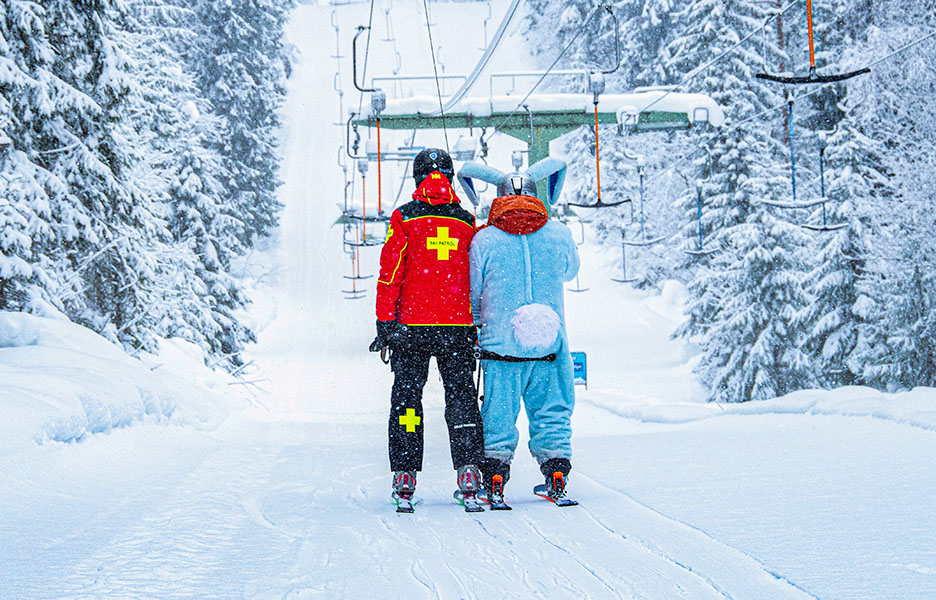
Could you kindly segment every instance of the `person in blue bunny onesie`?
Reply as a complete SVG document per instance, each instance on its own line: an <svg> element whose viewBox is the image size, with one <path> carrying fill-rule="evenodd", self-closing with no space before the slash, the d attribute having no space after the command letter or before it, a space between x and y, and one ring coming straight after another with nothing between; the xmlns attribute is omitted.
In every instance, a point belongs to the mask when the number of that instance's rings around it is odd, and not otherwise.
<svg viewBox="0 0 936 600"><path fill-rule="evenodd" d="M503 493L519 438L516 422L522 403L529 419L529 448L546 479L546 491L553 502L565 498L566 478L571 468L571 417L574 405L573 367L565 325L563 284L575 278L581 262L571 232L563 223L549 219L549 210L537 196L533 173L539 162L526 173L517 172L501 176L486 225L474 236L470 249L471 305L479 335L484 375L484 399L481 411L484 424L485 458L481 468L489 501L506 509ZM555 177L550 178L550 199L558 196ZM556 159L546 159L561 164L564 176L565 165ZM486 178L490 180L490 166Z"/></svg>

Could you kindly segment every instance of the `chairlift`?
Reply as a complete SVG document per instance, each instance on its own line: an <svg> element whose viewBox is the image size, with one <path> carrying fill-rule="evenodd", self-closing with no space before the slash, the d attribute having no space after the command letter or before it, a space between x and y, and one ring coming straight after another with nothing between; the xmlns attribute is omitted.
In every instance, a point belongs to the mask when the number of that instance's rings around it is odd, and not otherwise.
<svg viewBox="0 0 936 600"><path fill-rule="evenodd" d="M575 288L571 287L567 288L568 291L578 293L586 292L590 288L582 288L580 285L579 274L577 271L575 278ZM577 246L583 245L585 240L585 230L584 223L581 219L577 219L578 224L580 225L581 241L576 241L573 235L573 240Z"/></svg>
<svg viewBox="0 0 936 600"><path fill-rule="evenodd" d="M380 212L377 216L367 217L366 210L366 175L368 168L368 163L366 159L358 159L357 163L362 182L362 215L348 214L346 218L360 222L362 233L359 239L354 242L346 242L349 246L362 247L380 245L384 242L368 237L366 229L367 222L383 222L387 221Z"/></svg>
<svg viewBox="0 0 936 600"><path fill-rule="evenodd" d="M801 227L814 231L823 232L834 231L846 227L848 223L828 223L825 206L826 201L824 179L824 167L825 135L820 133L820 154L819 158L820 168L820 198L803 201L797 201L796 192L795 145L793 121L793 112L794 100L792 94L788 94L788 123L790 143L790 154L792 197L792 202L765 200L760 200L760 203L770 206L774 206L783 209L802 209L821 206L821 224L817 225L807 224L800 224Z"/></svg>
<svg viewBox="0 0 936 600"><path fill-rule="evenodd" d="M810 230L824 232L838 230L847 227L848 223L837 223L829 224L827 221L825 202L821 202L821 225L804 224L803 227ZM826 200L826 193L824 181L824 154L826 146L825 141L825 132L819 132L818 137L820 141L819 152L820 180L820 191L821 199Z"/></svg>
<svg viewBox="0 0 936 600"><path fill-rule="evenodd" d="M601 209L618 206L631 201L629 198L614 202L603 202L601 195L600 162L599 143L599 120L598 111L599 95L604 92L605 87L604 72L590 72L588 80L588 89L593 94L594 116L595 149L596 165L597 198L596 202L590 204L568 203L568 205L583 208Z"/></svg>
<svg viewBox="0 0 936 600"><path fill-rule="evenodd" d="M569 225L568 213L567 208L567 203L563 203L558 206L556 212L557 216L557 220L567 226ZM575 222L580 225L580 241L575 239L574 233L573 236L573 240L577 246L582 246L585 241L585 231L584 222L578 217ZM576 273L574 288L570 287L565 289L571 292L581 293L589 290L589 288L581 288L579 280L579 274Z"/></svg>
<svg viewBox="0 0 936 600"><path fill-rule="evenodd" d="M488 48L488 31L487 29L488 23L492 17L492 8L491 1L489 0L486 3L487 10L488 12L487 17L484 18L483 23L483 45L478 50L484 51Z"/></svg>
<svg viewBox="0 0 936 600"><path fill-rule="evenodd" d="M395 42L395 37L392 32L393 28L392 27L390 14L393 7L393 3L392 0L389 0L385 9L384 10L385 14L386 30L386 37L381 41L388 42Z"/></svg>
<svg viewBox="0 0 936 600"><path fill-rule="evenodd" d="M644 161L643 156L637 156L637 167L639 182L640 216L639 225L640 240L627 243L628 245L637 246L647 246L656 244L665 239L665 235L657 238L647 239L645 227L645 218L644 205L645 195L644 174L643 170L644 166Z"/></svg>
<svg viewBox="0 0 936 600"><path fill-rule="evenodd" d="M381 113L386 107L386 94L381 90L370 90L372 110L376 118L377 133L376 148L376 159L378 171L378 209L377 216L368 220L374 222L385 222L390 220L382 211L382 161L381 138ZM356 154L360 146L360 137L357 124L354 120L356 113L352 111L346 126L346 146L348 156L357 160L359 170L362 176L362 181L366 180L367 162L371 157L372 144L368 141L365 145L365 152L363 156ZM367 222L366 211L366 202L363 202L363 217L350 216L353 218L359 218ZM351 142L350 133L353 128L355 140ZM364 239L366 243L366 226Z"/></svg>
<svg viewBox="0 0 936 600"><path fill-rule="evenodd" d="M347 300L354 300L361 299L366 297L366 288L357 288L357 281L368 278L370 277L361 277L351 275L353 276L344 276L345 279L351 280L352 284L350 291L345 289L341 290ZM352 264L352 273L354 273L356 267L359 271L359 259L356 255L359 249L355 248L350 252Z"/></svg>
<svg viewBox="0 0 936 600"><path fill-rule="evenodd" d="M640 238L635 240L628 240L626 236L626 226L622 225L621 229L622 237L622 279L612 278L615 281L622 283L629 283L638 280L638 277L628 277L627 272L626 263L627 247L646 247L658 244L664 240L666 236L660 236L653 238L647 238L645 224L644 201L644 191L643 156L638 156L638 162L637 166L640 185L640 209L639 232Z"/></svg>
<svg viewBox="0 0 936 600"><path fill-rule="evenodd" d="M339 121L333 122L333 125L340 126L344 126L344 122L341 120L344 114L343 99L344 94L340 84L340 72L336 72L333 79L333 89L337 92L339 100L339 116L338 114Z"/></svg>
<svg viewBox="0 0 936 600"><path fill-rule="evenodd" d="M332 27L335 31L336 39L336 49L335 54L330 57L339 60L345 57L340 53L340 32L339 25L337 21L337 11L333 9L330 16L330 22Z"/></svg>
<svg viewBox="0 0 936 600"><path fill-rule="evenodd" d="M645 247L655 245L663 241L666 236L661 236L650 239L628 240L626 236L626 227L622 226L621 230L622 236L621 245L622 243L622 278L612 278L613 282L628 283L641 279L635 276L628 277L626 260L627 256L627 247Z"/></svg>
<svg viewBox="0 0 936 600"><path fill-rule="evenodd" d="M353 267L351 276L344 276L345 279L354 280L356 281L369 279L373 278L373 275L366 275L362 276L360 272L360 257L359 246L352 246L347 252L352 258ZM356 237L359 233L359 229L355 227Z"/></svg>
<svg viewBox="0 0 936 600"><path fill-rule="evenodd" d="M612 280L621 283L630 283L638 280L640 278L633 276L629 277L627 273L627 246L630 245L626 238L626 229L623 225L621 228L622 242L622 278L612 278Z"/></svg>
<svg viewBox="0 0 936 600"><path fill-rule="evenodd" d="M702 185L712 176L713 164L711 153L707 147L702 146L707 155L706 170L706 178L703 180L697 180L695 184L697 204L697 222L698 244L695 250L684 249L685 253L695 256L703 256L711 254L717 251L717 249L706 249L704 245L702 219L702 209L703 205L702 196Z"/></svg>
<svg viewBox="0 0 936 600"><path fill-rule="evenodd" d="M602 5L613 21L613 25L615 49L615 63L612 67L605 69L596 69L589 72L587 90L593 95L595 147L596 169L596 202L590 204L568 203L568 205L583 208L601 209L619 206L632 200L626 199L614 202L603 202L601 194L599 136L599 113L598 109L599 97L605 90L605 75L613 73L619 68L622 60L620 46L618 21L611 5Z"/></svg>
<svg viewBox="0 0 936 600"><path fill-rule="evenodd" d="M807 25L807 34L810 66L807 76L796 76L785 74L776 74L767 72L766 57L767 37L766 30L768 23L774 18L780 19L783 15L778 13L769 17L763 24L763 52L762 59L764 72L756 74L756 78L783 84L815 84L839 82L870 72L870 68L868 67L849 72L824 75L818 75L816 66L813 30L812 0L804 0Z"/></svg>
<svg viewBox="0 0 936 600"><path fill-rule="evenodd" d="M685 253L695 256L704 256L716 252L716 249L708 249L704 248L702 221L702 194L701 190L703 182L701 180L696 183L697 201L698 235L698 245L696 250L684 250Z"/></svg>

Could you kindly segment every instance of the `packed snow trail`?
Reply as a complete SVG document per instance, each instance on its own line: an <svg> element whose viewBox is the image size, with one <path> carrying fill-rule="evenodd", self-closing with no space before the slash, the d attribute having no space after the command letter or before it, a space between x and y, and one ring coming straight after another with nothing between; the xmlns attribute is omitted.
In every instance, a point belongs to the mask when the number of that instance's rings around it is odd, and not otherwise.
<svg viewBox="0 0 936 600"><path fill-rule="evenodd" d="M589 352L589 390L578 389L569 491L582 505L560 509L530 493L542 477L521 443L506 494L513 511L468 515L451 499L456 480L448 454L441 384L433 371L425 393L426 460L416 491L424 500L411 515L395 514L390 495L386 432L391 373L366 347L374 336L373 279L366 300L344 301L340 292L351 269L335 221L343 183L334 156L343 140L332 83L334 42L327 6L299 5L289 30L298 58L290 81L283 140L283 224L278 236L249 266L258 284L252 316L260 337L249 356L258 366L250 407L198 427L151 422L90 434L77 443L49 442L13 450L0 446L0 598L140 598L296 599L317 598L811 598L928 598L936 573L930 513L936 478L931 462L936 443L931 390L886 397L856 387L831 393L807 392L739 408L704 404L685 345L668 338L680 319L684 289L668 284L660 295L639 292L609 281L604 250L584 245L581 281L591 292L566 295L570 334L574 347ZM433 21L444 27L449 71L468 72L478 41L484 5L432 3ZM397 3L393 14L406 71L428 73L421 3ZM367 3L337 8L347 53L354 26L367 22ZM530 68L516 34L495 59L494 69ZM391 56L375 37L369 70L390 72ZM374 273L379 248L363 250L365 273ZM384 190L395 189L401 173L388 165ZM439 136L421 133L416 142L440 144ZM504 149L491 162L509 164ZM507 6L503 0L493 3L495 16ZM17 373L0 359L4 376Z"/></svg>
<svg viewBox="0 0 936 600"><path fill-rule="evenodd" d="M285 114L289 120L285 148L282 278L287 284L275 292L278 306L293 306L292 313L280 312L263 334L255 356L267 366L274 415L308 431L309 445L296 447L282 477L295 477L296 497L307 510L284 510L284 518L307 528L308 520L325 521L331 530L324 555L314 531L292 532L307 547L299 552L315 562L306 565L304 585L346 597L405 595L422 588L430 597L553 596L557 590L570 597L643 597L647 598L796 597L801 593L750 558L697 531L648 510L617 493L602 499L601 485L572 476L577 495L594 492L593 504L562 511L530 494L541 476L530 458L518 458L508 492L513 512L465 516L451 498L455 478L446 451L440 384L433 378L426 390L427 458L416 489L424 499L414 515L396 515L388 501L390 475L386 463L385 432L391 374L374 356L363 352L373 335L373 279L365 301L342 301L337 284L351 268L341 250L340 227L331 227L341 188L340 171L333 164L332 150L342 143L340 128L309 130L310 106L333 106L333 98L321 98L332 71L319 57L327 56L329 33L323 8L299 7L290 31L303 56L295 71ZM462 23L479 15L468 5L435 4L433 17L440 23ZM379 248L362 250L368 274L374 272ZM420 40L412 39L402 60L420 60ZM417 143L442 145L441 135L420 133ZM372 72L379 72L381 53L370 50ZM339 23L354 22L354 16L341 13ZM637 511L641 521L627 525ZM329 508L323 515L317 508L321 503ZM362 567L351 576L350 564Z"/></svg>

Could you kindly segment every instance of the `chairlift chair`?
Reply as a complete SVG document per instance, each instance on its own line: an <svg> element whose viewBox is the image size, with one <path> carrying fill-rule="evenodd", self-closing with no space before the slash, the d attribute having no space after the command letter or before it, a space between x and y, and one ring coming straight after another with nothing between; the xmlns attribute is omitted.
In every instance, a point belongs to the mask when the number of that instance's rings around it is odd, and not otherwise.
<svg viewBox="0 0 936 600"><path fill-rule="evenodd" d="M341 290L345 295L345 299L352 300L360 299L366 297L366 289L357 287L357 281L371 278L373 276L360 276L360 260L359 245L353 244L344 243L345 253L349 255L352 265L351 276L344 276L345 279L351 280L352 285L350 290ZM351 226L349 222L345 227L345 234ZM355 226L356 236L359 230Z"/></svg>
<svg viewBox="0 0 936 600"><path fill-rule="evenodd" d="M593 204L568 203L568 205L583 208L599 209L619 206L631 201L629 198L614 202L603 202L601 194L600 164L599 141L599 134L598 99L600 94L604 92L605 87L604 72L592 72L589 74L588 85L589 90L593 95L596 170L597 199Z"/></svg>
<svg viewBox="0 0 936 600"><path fill-rule="evenodd" d="M702 201L701 186L702 182L701 181L696 184L697 200L698 234L698 247L694 250L685 249L684 252L690 255L697 256L703 256L713 254L717 249L707 249L704 247L702 223Z"/></svg>
<svg viewBox="0 0 936 600"><path fill-rule="evenodd" d="M350 214L346 215L348 219L361 223L361 234L355 242L346 241L346 245L357 247L365 247L381 245L383 241L368 236L366 226L368 222L383 222L388 221L381 215L375 216L368 218L366 212L366 175L368 168L367 160L359 159L357 163L359 172L361 173L362 187L362 215Z"/></svg>
<svg viewBox="0 0 936 600"><path fill-rule="evenodd" d="M638 280L640 278L633 276L629 277L627 273L627 250L626 229L622 226L621 230L622 238L622 278L612 278L613 281L621 283L630 283Z"/></svg>
<svg viewBox="0 0 936 600"><path fill-rule="evenodd" d="M695 256L703 256L715 253L718 249L706 249L704 244L702 220L702 209L703 205L702 196L702 186L712 176L713 164L711 153L707 147L701 146L705 151L707 156L706 167L706 178L702 180L697 180L695 184L697 204L697 224L698 244L695 250L684 249L685 253Z"/></svg>
<svg viewBox="0 0 936 600"><path fill-rule="evenodd" d="M821 225L805 224L801 226L810 230L823 232L839 230L848 226L848 222L842 223L835 223L831 224L827 222L825 202L821 202ZM824 163L825 141L825 133L819 132L818 136L820 141L819 154L820 178L820 194L822 199L826 200L826 193L824 181Z"/></svg>
<svg viewBox="0 0 936 600"><path fill-rule="evenodd" d="M761 204L777 207L783 209L802 209L821 206L821 224L817 225L807 224L799 224L803 228L819 232L825 232L834 231L846 227L848 223L828 223L826 215L825 205L826 201L824 179L824 135L820 135L820 198L803 201L797 201L796 192L795 143L793 121L793 113L794 99L791 93L788 97L788 123L790 143L790 155L792 198L791 202L767 200L759 200Z"/></svg>
<svg viewBox="0 0 936 600"><path fill-rule="evenodd" d="M778 83L791 85L831 83L842 81L870 72L870 68L868 67L849 72L823 75L818 74L816 66L813 30L812 0L804 0L804 5L807 23L807 34L810 66L807 76L798 76L769 73L766 67L766 27L772 18L781 18L780 14L773 15L764 22L763 29L763 56L762 56L764 72L756 74L757 78Z"/></svg>
<svg viewBox="0 0 936 600"><path fill-rule="evenodd" d="M626 259L627 247L645 247L657 244L665 240L665 235L647 239L646 235L644 205L644 186L643 163L643 157L641 156L638 161L638 171L640 183L640 218L639 225L640 239L634 240L628 240L626 236L626 227L622 225L621 229L622 237L622 279L611 278L615 281L622 283L627 283L635 281L640 278L627 276Z"/></svg>
<svg viewBox="0 0 936 600"><path fill-rule="evenodd" d="M559 221L568 226L569 222L567 215L567 204L558 205L557 215ZM577 246L582 246L585 241L585 224L579 217L576 221L580 227L581 241L577 241L573 234L573 240ZM580 284L579 275L577 271L575 278L575 287L570 287L566 288L569 292L581 293L589 290L589 288L582 288Z"/></svg>

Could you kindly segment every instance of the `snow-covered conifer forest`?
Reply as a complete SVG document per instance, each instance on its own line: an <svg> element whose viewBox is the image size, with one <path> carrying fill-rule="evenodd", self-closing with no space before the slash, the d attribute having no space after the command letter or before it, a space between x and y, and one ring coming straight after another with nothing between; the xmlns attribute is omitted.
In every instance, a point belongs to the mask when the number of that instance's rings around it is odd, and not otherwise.
<svg viewBox="0 0 936 600"><path fill-rule="evenodd" d="M276 136L288 65L282 37L291 2L137 0L93 2L8 0L0 7L0 92L0 177L3 183L0 210L0 309L40 313L58 312L132 351L153 350L155 337L177 337L197 343L213 357L233 367L240 364L243 346L255 336L237 315L248 300L232 271L232 261L248 252L277 225L281 205L275 194L279 182Z"/></svg>
<svg viewBox="0 0 936 600"><path fill-rule="evenodd" d="M610 91L625 91L635 87L676 85L710 95L727 108L731 122L721 130L658 137L648 155L648 185L654 206L648 226L668 241L644 252L640 285L653 286L666 279L680 279L691 289L686 321L677 334L698 341L703 352L697 373L710 388L710 399L728 402L770 398L800 389L858 384L886 389L936 385L933 356L934 327L932 251L936 193L934 146L936 131L932 100L936 77L936 50L931 42L894 53L934 31L936 6L933 2L814 2L818 66L828 73L850 72L872 64L871 73L831 85L793 88L755 78L762 71L805 73L809 65L801 3L686 1L617 2L624 59L621 69L609 78ZM566 44L572 44L560 65L613 64L614 48L607 32L602 39L580 34L577 24L593 8L589 2L532 1L529 41L543 64ZM568 151L581 173L570 177L581 200L594 194L594 159L588 152L591 134L587 130L569 141ZM635 165L617 147L636 149L648 141L607 134L608 170L628 180L624 194L636 195ZM791 202L790 143L788 92L793 94L793 133L799 201L819 197L824 182L825 206L791 210L762 204L762 200ZM595 217L610 244L616 242L621 219L630 222L629 207ZM683 253L698 246L696 182L703 198L702 223L704 243L718 252L700 256ZM813 232L798 225L823 223L848 226L829 232ZM783 18L764 24L773 12L784 11ZM749 42L734 46L755 31Z"/></svg>
<svg viewBox="0 0 936 600"><path fill-rule="evenodd" d="M192 598L693 598L932 599L935 586L936 374L936 0L810 0L814 52L811 57L805 0L235 0L1 0L0 5L0 599ZM520 442L504 494L514 510L466 514L455 500L442 382L433 361L424 394L425 457L414 514L396 514L387 459L387 417L394 374L368 347L375 336L375 288L387 215L412 195L411 157L421 147L450 148L458 171L471 159L507 173L540 150L569 163L563 190L551 216L572 230L582 269L564 288L569 347L588 359L576 388L568 493L581 504L561 509L530 493L544 478L527 449L527 414L519 415ZM512 109L515 125L394 129L394 117L437 112L481 64L472 87L445 111L480 117ZM583 125L536 145L534 125L572 99ZM496 186L476 182L477 208L461 183L454 187L464 206L484 224ZM691 102L701 99L680 127L637 127L641 114L676 114ZM586 75L603 71L602 122L598 118ZM387 93L383 130L374 128L371 91ZM813 60L818 78L871 69L837 81L777 82L807 76ZM606 106L649 96L650 106Z"/></svg>

